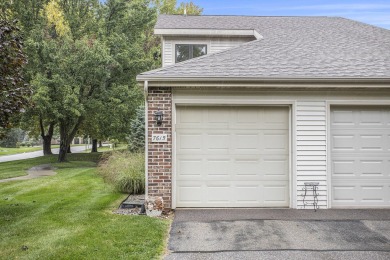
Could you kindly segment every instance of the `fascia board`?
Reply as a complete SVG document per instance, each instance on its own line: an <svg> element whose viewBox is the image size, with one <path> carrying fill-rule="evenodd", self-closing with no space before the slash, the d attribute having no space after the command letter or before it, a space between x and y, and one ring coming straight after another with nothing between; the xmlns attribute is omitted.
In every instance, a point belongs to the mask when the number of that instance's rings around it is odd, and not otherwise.
<svg viewBox="0 0 390 260"><path fill-rule="evenodd" d="M257 39L259 39L263 38L260 33L253 29L231 29L233 30L225 29L154 29L154 34L156 35L169 36L233 36L242 37L253 36Z"/></svg>
<svg viewBox="0 0 390 260"><path fill-rule="evenodd" d="M150 86L188 87L194 87L198 86L205 87L265 87L298 88L390 88L390 78L313 78L238 78L160 78L151 78L139 76L138 75L137 80L143 86L143 81L148 80Z"/></svg>

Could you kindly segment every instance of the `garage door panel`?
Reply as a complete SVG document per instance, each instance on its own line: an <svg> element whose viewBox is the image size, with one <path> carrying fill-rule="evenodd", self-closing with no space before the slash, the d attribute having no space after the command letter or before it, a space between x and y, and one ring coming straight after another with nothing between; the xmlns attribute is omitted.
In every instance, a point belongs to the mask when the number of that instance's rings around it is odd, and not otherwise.
<svg viewBox="0 0 390 260"><path fill-rule="evenodd" d="M390 206L390 139L390 127L389 123L390 117L390 109L385 107L336 107L331 109L331 139L332 181L332 207L386 207Z"/></svg>
<svg viewBox="0 0 390 260"><path fill-rule="evenodd" d="M179 152L185 151L193 153L193 152L200 153L202 152L202 147L203 139L202 134L198 133L182 133L182 134L178 136L178 147L177 147Z"/></svg>
<svg viewBox="0 0 390 260"><path fill-rule="evenodd" d="M255 205L255 206L259 204L259 202L264 201L263 194L261 191L261 189L258 184L250 183L238 183L235 188L234 191L233 197L238 204L244 204L242 203Z"/></svg>
<svg viewBox="0 0 390 260"><path fill-rule="evenodd" d="M231 167L230 169L231 163L231 159L205 159L205 174L204 178L207 179L219 179L223 178L224 180L228 180L230 179L231 171Z"/></svg>
<svg viewBox="0 0 390 260"><path fill-rule="evenodd" d="M259 144L261 144L260 139L260 137L258 133L250 133L246 132L248 133L236 133L233 137L234 143L233 148L234 146L234 153L245 154L249 153L252 154L259 154L263 147L259 147Z"/></svg>
<svg viewBox="0 0 390 260"><path fill-rule="evenodd" d="M181 173L179 177L182 179L186 179L190 178L192 179L201 178L201 175L204 171L203 163L202 162L202 158L182 158L177 160L177 170Z"/></svg>
<svg viewBox="0 0 390 260"><path fill-rule="evenodd" d="M332 152L347 151L359 152L372 151L389 151L389 145L390 139L388 134L383 129L379 130L352 129L347 129L341 130L332 131Z"/></svg>
<svg viewBox="0 0 390 260"><path fill-rule="evenodd" d="M274 158L269 157L263 158L264 171L264 175L269 177L272 178L283 178L288 181L289 164L288 157L286 156L282 156L278 158L274 157Z"/></svg>
<svg viewBox="0 0 390 260"><path fill-rule="evenodd" d="M226 133L214 133L210 134L206 134L204 137L205 141L204 144L205 145L208 152L213 153L220 153L220 152L224 153L228 153L230 146L231 146L230 135Z"/></svg>
<svg viewBox="0 0 390 260"><path fill-rule="evenodd" d="M179 198L178 203L183 203L196 205L200 206L203 202L204 201L204 197L202 183L201 181L192 181L190 182L178 182L177 189L176 188L177 197Z"/></svg>
<svg viewBox="0 0 390 260"><path fill-rule="evenodd" d="M287 153L288 153L288 132L286 131L274 131L272 132L266 131L265 130L263 139L264 141L264 152L267 153L278 150L278 152Z"/></svg>
<svg viewBox="0 0 390 260"><path fill-rule="evenodd" d="M357 206L355 207L364 206L388 206L389 201L388 197L388 193L390 186L388 183L383 184L377 183L372 183L367 180L367 184L351 183L341 183L333 186L332 191L332 198L333 196L332 206L351 206L349 207Z"/></svg>
<svg viewBox="0 0 390 260"><path fill-rule="evenodd" d="M181 207L268 207L285 207L288 205L289 195L288 181L282 182L269 181L267 182L240 181L234 183L222 181L211 181L206 184L203 182L200 181L196 182L179 182L177 190L177 203L181 205Z"/></svg>
<svg viewBox="0 0 390 260"><path fill-rule="evenodd" d="M197 120L201 118L200 122L185 123L184 117L178 116L178 123L176 129L176 159L177 163L176 172L176 206L181 207L287 207L289 203L288 188L289 181L288 108L258 107L198 107L193 110L197 115ZM186 108L187 115L191 115L191 107ZM181 114L181 107L176 110ZM219 113L222 118L217 118Z"/></svg>
<svg viewBox="0 0 390 260"><path fill-rule="evenodd" d="M177 122L184 125L187 124L201 124L203 116L203 111L201 107L191 107L191 109L187 109L184 107L183 107L180 112L177 116Z"/></svg>
<svg viewBox="0 0 390 260"><path fill-rule="evenodd" d="M389 172L390 166L388 158L384 158L380 156L369 156L359 155L361 156L338 157L332 161L332 178L337 179L343 179L352 180L356 178L363 178L380 179L384 177L389 177Z"/></svg>
<svg viewBox="0 0 390 260"><path fill-rule="evenodd" d="M180 155L177 159L177 171L180 172L178 179L201 178L212 179L216 178L220 179L222 175L231 180L239 180L243 179L264 180L274 179L281 180L288 180L289 178L288 174L289 164L288 156L282 155L277 156L275 155L259 156L253 155L245 156L241 155L237 157L231 155L230 157L214 155L207 158L202 158L202 155Z"/></svg>

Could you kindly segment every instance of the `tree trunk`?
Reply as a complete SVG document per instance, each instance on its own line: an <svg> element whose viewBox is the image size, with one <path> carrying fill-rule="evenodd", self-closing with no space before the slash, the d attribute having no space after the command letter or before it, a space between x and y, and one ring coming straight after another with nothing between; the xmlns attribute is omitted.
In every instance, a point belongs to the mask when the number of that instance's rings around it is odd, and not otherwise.
<svg viewBox="0 0 390 260"><path fill-rule="evenodd" d="M66 161L67 149L68 145L66 145L67 140L61 140L60 145L58 160L58 162L64 162Z"/></svg>
<svg viewBox="0 0 390 260"><path fill-rule="evenodd" d="M51 142L54 130L54 123L50 123L49 126L49 128L47 134L45 135L44 127L42 118L40 118L40 122L41 136L43 140L43 154L46 155L51 155L53 154L51 150Z"/></svg>
<svg viewBox="0 0 390 260"><path fill-rule="evenodd" d="M96 139L92 139L92 146L91 153L93 153L98 152L97 148L98 140Z"/></svg>
<svg viewBox="0 0 390 260"><path fill-rule="evenodd" d="M66 120L60 121L59 127L60 129L60 140L61 138L59 153L58 158L58 162L65 162L68 149L73 139L76 134L79 127L83 120L83 118L79 117L75 123L72 119L68 121Z"/></svg>
<svg viewBox="0 0 390 260"><path fill-rule="evenodd" d="M52 138L50 136L46 135L41 137L43 138L43 154L46 155L51 155L53 154L51 150L51 140Z"/></svg>
<svg viewBox="0 0 390 260"><path fill-rule="evenodd" d="M71 153L71 151L70 144L67 149L67 153Z"/></svg>
<svg viewBox="0 0 390 260"><path fill-rule="evenodd" d="M102 142L100 139L99 144L99 148L103 147Z"/></svg>

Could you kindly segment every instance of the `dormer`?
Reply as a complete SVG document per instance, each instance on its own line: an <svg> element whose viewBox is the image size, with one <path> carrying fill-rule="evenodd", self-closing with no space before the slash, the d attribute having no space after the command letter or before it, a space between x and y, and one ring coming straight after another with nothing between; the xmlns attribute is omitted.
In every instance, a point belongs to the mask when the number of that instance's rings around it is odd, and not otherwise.
<svg viewBox="0 0 390 260"><path fill-rule="evenodd" d="M188 24L192 19L197 17L192 16L174 15L161 15L159 18L154 30L154 34L161 37L162 47L162 66L164 67L193 58L222 51L239 45L251 41L262 38L260 34L255 29L237 29L209 28L210 24L204 26L203 29L201 25L192 23ZM168 17L171 19L166 19Z"/></svg>

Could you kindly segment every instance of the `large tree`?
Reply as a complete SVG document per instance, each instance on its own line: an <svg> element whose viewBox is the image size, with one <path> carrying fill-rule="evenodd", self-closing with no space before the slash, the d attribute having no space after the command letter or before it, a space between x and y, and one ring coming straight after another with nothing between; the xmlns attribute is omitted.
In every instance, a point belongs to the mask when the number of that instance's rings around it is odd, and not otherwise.
<svg viewBox="0 0 390 260"><path fill-rule="evenodd" d="M24 124L30 130L40 134L44 142L45 154L51 154L50 143L54 129L58 129L61 139L59 161L66 161L66 152L75 134L89 135L96 139L114 138L123 140L128 134L130 123L135 114L135 109L143 102L142 93L135 80L136 74L160 66L159 51L159 39L152 34L155 21L158 13L169 13L182 12L184 5L177 7L177 1L162 0L163 6L152 5L153 0L107 0L103 2L98 0L20 0L11 2L12 12L21 19L22 29L26 31L26 48L30 61L26 69L28 81L33 85L34 93L32 100L34 105L27 110L23 119ZM186 6L187 14L199 14L202 10L189 2Z"/></svg>
<svg viewBox="0 0 390 260"><path fill-rule="evenodd" d="M23 68L27 62L27 58L23 50L23 43L20 31L16 24L16 21L9 21L3 13L0 17L0 92L1 90L0 99L0 138L5 135L5 130L12 126L11 121L14 116L19 114L26 106L29 102L29 98L31 94L31 90L29 86L26 82L23 73Z"/></svg>
<svg viewBox="0 0 390 260"><path fill-rule="evenodd" d="M158 12L162 14L180 14L185 15L183 14L192 15L201 15L203 11L203 8L193 3L192 1L188 2L180 2L179 6L176 0L152 0L153 3L156 7Z"/></svg>

